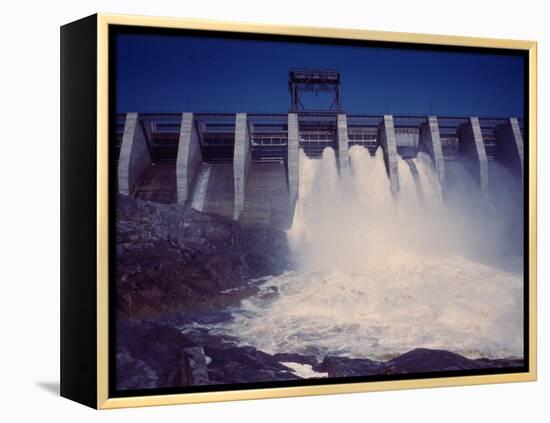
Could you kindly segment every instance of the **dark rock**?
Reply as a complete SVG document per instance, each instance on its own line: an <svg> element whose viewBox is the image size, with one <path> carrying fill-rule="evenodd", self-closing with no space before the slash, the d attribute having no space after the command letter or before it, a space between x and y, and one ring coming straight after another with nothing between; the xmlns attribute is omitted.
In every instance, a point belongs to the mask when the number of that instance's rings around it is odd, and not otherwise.
<svg viewBox="0 0 550 423"><path fill-rule="evenodd" d="M139 383L147 387L186 386L194 384L225 384L290 380L301 379L280 363L278 358L249 346L238 346L235 339L227 336L213 335L205 328L195 328L184 333L172 327L147 321L136 321L134 322L122 322L116 336L124 339L117 350L126 354L128 344L132 345L129 354L132 359L130 363L126 363L126 357L121 355L116 365L124 368L121 382L126 386ZM154 370L160 366L163 372L173 369L172 363L181 363L180 350L185 356L185 361L189 363L186 374L188 379L177 378L181 375L170 374L169 381L163 384L157 380L158 371L154 371L150 377L148 371L150 367ZM139 365L148 365L141 371ZM173 337L175 342L166 342ZM194 364L197 356L199 364ZM143 328L136 328L140 324Z"/></svg>
<svg viewBox="0 0 550 423"><path fill-rule="evenodd" d="M456 370L468 370L477 368L475 361L466 358L458 354L443 350L434 350L418 348L401 355L385 363L383 373L389 374L402 373L417 373L437 371Z"/></svg>
<svg viewBox="0 0 550 423"><path fill-rule="evenodd" d="M206 355L212 360L208 366L210 379L218 384L263 382L272 381L297 380L301 378L292 373L288 368L279 363L279 361L272 356L263 352L259 351L252 347L239 347L232 345L211 346L207 345L204 347Z"/></svg>
<svg viewBox="0 0 550 423"><path fill-rule="evenodd" d="M443 350L434 350L418 348L401 355L391 360L384 363L380 373L387 374L418 373L449 371L483 369L493 368L514 367L521 366L524 360L513 360L499 359L495 360L487 359L479 359L475 360L469 359L458 354Z"/></svg>
<svg viewBox="0 0 550 423"><path fill-rule="evenodd" d="M324 372L328 373L328 377L342 377L365 376L378 374L382 363L366 359L355 359L344 357L336 357L328 356L330 357L325 357L322 363L313 367L313 370L320 372Z"/></svg>
<svg viewBox="0 0 550 423"><path fill-rule="evenodd" d="M124 346L117 349L116 359L117 389L123 390L136 389L148 389L157 388L158 380L159 378L156 371L141 360L135 358L134 359Z"/></svg>
<svg viewBox="0 0 550 423"><path fill-rule="evenodd" d="M204 352L202 347L196 345L174 328L151 321L135 321L123 320L117 322L116 335L116 378L117 388L121 390L136 389L177 387L210 384L208 374Z"/></svg>
<svg viewBox="0 0 550 423"><path fill-rule="evenodd" d="M189 207L148 202L122 195L117 195L116 253L116 276L117 312L121 318L157 318L173 312L211 310L237 304L244 298L256 293L258 288L248 284L249 280L281 273L292 267L285 232L267 228L241 228L239 223L216 215L197 212Z"/></svg>
<svg viewBox="0 0 550 423"><path fill-rule="evenodd" d="M295 380L300 378L292 373L290 369L280 363L279 357L268 354L249 346L238 346L237 339L224 335L214 335L204 328L186 329L185 334L186 338L203 347L205 354L209 359L208 370L211 383L221 384L236 383L259 382L286 380Z"/></svg>
<svg viewBox="0 0 550 423"><path fill-rule="evenodd" d="M329 377L339 377L362 376L389 374L423 373L447 371L516 367L523 367L523 360L505 359L480 359L472 360L455 353L443 350L434 350L418 348L385 362L379 362L366 359L355 359L343 357L325 357L322 363L312 368L318 372L327 372Z"/></svg>
<svg viewBox="0 0 550 423"><path fill-rule="evenodd" d="M184 351L187 361L188 377L191 385L201 385L210 384L206 358L205 353L203 348L199 346L184 348L183 353Z"/></svg>

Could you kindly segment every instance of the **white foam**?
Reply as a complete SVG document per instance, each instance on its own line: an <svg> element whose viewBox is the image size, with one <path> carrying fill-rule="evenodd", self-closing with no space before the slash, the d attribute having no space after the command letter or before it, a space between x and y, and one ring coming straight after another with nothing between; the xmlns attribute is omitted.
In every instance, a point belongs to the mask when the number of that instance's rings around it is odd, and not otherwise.
<svg viewBox="0 0 550 423"><path fill-rule="evenodd" d="M458 256L430 257L411 254L399 254L360 269L314 273L289 272L270 280L263 288L276 287L279 293L277 300L265 300L258 297L243 301L242 308L222 330L238 337L242 344L251 345L269 353L290 353L313 354L322 357L329 354L383 360L419 347L449 350L470 357L519 357L523 355L522 283L520 277Z"/></svg>
<svg viewBox="0 0 550 423"><path fill-rule="evenodd" d="M311 365L307 364L303 364L292 362L281 362L281 364L291 369L294 374L300 377L305 378L317 378L328 377L328 373L314 371Z"/></svg>

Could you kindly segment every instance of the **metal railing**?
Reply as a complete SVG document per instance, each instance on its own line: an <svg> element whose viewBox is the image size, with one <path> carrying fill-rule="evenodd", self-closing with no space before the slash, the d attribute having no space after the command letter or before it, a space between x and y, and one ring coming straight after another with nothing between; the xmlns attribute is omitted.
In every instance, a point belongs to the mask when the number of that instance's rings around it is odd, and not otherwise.
<svg viewBox="0 0 550 423"><path fill-rule="evenodd" d="M253 160L286 160L288 121L288 113L249 113L247 117ZM233 154L236 115L232 113L197 113L193 115L204 159L208 161L231 162ZM153 163L176 163L182 113L165 113L161 114L145 113L138 116L145 135ZM332 112L308 112L298 112L300 130L299 135L300 146L311 156L320 156L326 146L336 147L336 114ZM383 122L383 116L355 114L347 114L347 120L349 145L362 145L372 152L378 145L378 129ZM452 160L458 156L458 128L469 121L469 117L455 116L437 116L443 152L446 160ZM509 118L480 117L479 121L488 160L493 160L496 146L496 130L499 125L507 124ZM418 134L421 126L427 122L427 116L394 116L394 125L398 133L409 133ZM111 152L117 161L123 137L126 114L115 114ZM518 119L521 132L525 137L524 120Z"/></svg>

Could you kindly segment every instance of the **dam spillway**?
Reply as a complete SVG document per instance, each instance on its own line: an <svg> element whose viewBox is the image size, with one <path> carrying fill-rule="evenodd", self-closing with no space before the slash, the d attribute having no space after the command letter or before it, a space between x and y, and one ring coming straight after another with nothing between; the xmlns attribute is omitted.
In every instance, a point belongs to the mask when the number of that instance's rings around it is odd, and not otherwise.
<svg viewBox="0 0 550 423"><path fill-rule="evenodd" d="M217 214L240 221L244 225L268 225L281 229L291 228L301 183L300 153L313 160L320 159L327 148L333 150L337 170L340 175L348 171L359 172L352 167L351 149L362 149L372 157L381 153L391 193L395 199L403 194L403 166L416 166L410 161L422 154L430 160L444 196L448 186L455 183L456 173L453 168L460 166L466 169L481 194L486 196L500 180L491 169L497 165L504 167L520 181L523 177L523 121L514 117L494 118L431 116L376 116L327 112L296 111L291 113L269 114L240 113L232 114L185 113L165 114L126 113L117 115L114 124L114 143L110 152L115 156L117 189L120 193L156 202L188 204L201 211Z"/></svg>

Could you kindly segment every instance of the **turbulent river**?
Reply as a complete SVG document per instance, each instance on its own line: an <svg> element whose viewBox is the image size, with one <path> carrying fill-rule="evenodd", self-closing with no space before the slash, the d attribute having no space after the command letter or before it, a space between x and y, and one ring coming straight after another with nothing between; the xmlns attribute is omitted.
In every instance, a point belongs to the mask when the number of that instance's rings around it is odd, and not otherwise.
<svg viewBox="0 0 550 423"><path fill-rule="evenodd" d="M353 146L350 150L350 167L338 170L334 150L326 147L320 160L310 159L301 150L299 165L300 186L293 224L287 235L300 269L261 281L259 294L242 302L241 307L233 311L233 320L210 326L211 331L236 337L241 345L250 345L269 353L298 353L322 356L333 355L384 360L418 347L449 350L471 358L523 357L523 288L521 234L509 228L522 224L516 203L522 200L510 194L511 189L486 199L479 193L468 169L457 163L447 173L453 179L443 193L429 156L421 152L413 159L398 159L399 195L393 199L381 149L372 156L363 147Z"/></svg>

